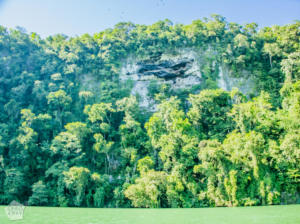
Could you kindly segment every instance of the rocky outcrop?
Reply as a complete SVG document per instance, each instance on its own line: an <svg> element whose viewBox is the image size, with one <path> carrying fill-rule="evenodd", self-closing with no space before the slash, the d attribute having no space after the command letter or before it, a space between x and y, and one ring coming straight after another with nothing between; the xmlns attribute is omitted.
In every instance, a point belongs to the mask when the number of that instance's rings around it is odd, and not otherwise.
<svg viewBox="0 0 300 224"><path fill-rule="evenodd" d="M210 50L200 52L190 49L183 49L174 54L161 53L146 60L142 60L138 59L133 56L126 59L122 67L120 79L123 80L131 79L134 83L131 94L140 96L140 106L145 107L150 111L154 111L156 107L154 100L148 95L148 88L151 82L155 81L158 85L163 84L170 84L171 89L175 90L191 88L196 85L198 85L202 83L201 65L212 63L211 65L217 67L219 72L218 77L216 81L219 87L229 91L234 87L238 87L243 93L250 93L253 86L253 80L249 79L250 75L245 70L239 79L232 77L230 71L225 67L215 61L208 61L208 58L214 57L217 52Z"/></svg>
<svg viewBox="0 0 300 224"><path fill-rule="evenodd" d="M242 93L246 94L252 92L254 87L254 81L252 77L251 79L251 74L247 71L242 71L242 73L240 77L233 77L230 75L230 71L224 66L220 66L219 69L219 77L217 81L218 87L223 89L227 91L231 91L234 87L238 88Z"/></svg>
<svg viewBox="0 0 300 224"><path fill-rule="evenodd" d="M148 92L148 87L151 81L155 80L159 84L170 84L171 88L174 89L190 88L194 85L200 84L201 80L201 76L199 62L197 55L194 51L186 50L187 51L182 51L177 54L170 55L168 54L160 54L150 58L147 60L139 60L133 57L129 58L125 61L121 70L121 80L126 80L130 79L134 81L134 85L131 94L140 96L140 106L145 107L149 110L155 110L155 105L154 100L149 97Z"/></svg>
<svg viewBox="0 0 300 224"><path fill-rule="evenodd" d="M194 61L194 59L184 58L179 61L175 62L171 60L167 61L167 60L163 61L159 61L155 63L151 63L139 62L137 63L138 67L137 73L140 77L143 76L149 76L153 75L159 78L161 78L167 80L174 79L178 77L181 77L185 75L187 70L191 68Z"/></svg>

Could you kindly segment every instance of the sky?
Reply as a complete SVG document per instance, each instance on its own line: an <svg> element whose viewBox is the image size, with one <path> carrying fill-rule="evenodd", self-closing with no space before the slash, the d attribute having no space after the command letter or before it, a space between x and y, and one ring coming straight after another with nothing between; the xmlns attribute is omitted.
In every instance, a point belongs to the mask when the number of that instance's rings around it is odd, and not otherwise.
<svg viewBox="0 0 300 224"><path fill-rule="evenodd" d="M212 14L219 14L226 17L227 21L243 24L254 22L258 23L260 27L275 25L275 24L282 25L290 23L296 20L300 20L300 0L0 0L0 25L11 28L18 26L25 28L29 32L35 32L39 34L43 37L59 33L63 33L69 36L74 36L86 33L92 34L112 27L119 22L132 22L138 24L152 24L160 20L169 19L174 23L188 24L197 19L208 17Z"/></svg>

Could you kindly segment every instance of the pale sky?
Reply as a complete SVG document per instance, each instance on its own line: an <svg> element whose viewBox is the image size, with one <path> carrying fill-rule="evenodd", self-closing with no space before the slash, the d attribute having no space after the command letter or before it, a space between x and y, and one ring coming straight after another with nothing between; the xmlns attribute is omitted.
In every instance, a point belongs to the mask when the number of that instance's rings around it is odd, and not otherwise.
<svg viewBox="0 0 300 224"><path fill-rule="evenodd" d="M260 27L265 26L270 26L275 24L282 25L290 23L296 20L300 20L300 0L0 0L0 25L7 27L14 27L19 26L23 27L29 32L36 32L44 37L50 35L58 33L63 33L70 36L80 35L84 33L88 33L92 34L114 26L117 22L128 21L139 24L150 24L167 18L176 23L190 24L193 20L209 16L214 13L226 17L228 22L236 22L242 24L254 22L258 23Z"/></svg>

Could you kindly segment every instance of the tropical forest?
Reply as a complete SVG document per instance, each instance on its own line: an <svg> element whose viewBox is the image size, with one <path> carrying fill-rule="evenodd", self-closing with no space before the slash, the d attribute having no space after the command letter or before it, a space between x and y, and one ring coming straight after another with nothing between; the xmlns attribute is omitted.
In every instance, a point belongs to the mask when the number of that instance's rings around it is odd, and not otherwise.
<svg viewBox="0 0 300 224"><path fill-rule="evenodd" d="M0 26L0 204L7 205L14 199L25 205L59 207L138 208L189 208L275 205L300 203L300 21L285 25L262 27L255 23L241 25L227 20L223 16L215 14L208 18L203 18L186 25L163 19L149 26L126 22L119 23L112 27L96 33L71 36L60 34L41 37L38 33L28 32L23 27L11 28Z"/></svg>

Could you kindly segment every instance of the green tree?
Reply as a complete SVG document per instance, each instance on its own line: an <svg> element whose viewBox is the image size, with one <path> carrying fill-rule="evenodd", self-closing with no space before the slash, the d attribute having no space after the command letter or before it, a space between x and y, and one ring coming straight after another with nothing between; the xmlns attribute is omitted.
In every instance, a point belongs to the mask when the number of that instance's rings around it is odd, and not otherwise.
<svg viewBox="0 0 300 224"><path fill-rule="evenodd" d="M70 96L68 96L64 90L59 90L55 92L50 92L47 97L49 106L50 106L55 113L55 115L61 127L63 126L64 122L63 118L65 114L64 112L69 109L72 99Z"/></svg>
<svg viewBox="0 0 300 224"><path fill-rule="evenodd" d="M73 202L75 206L80 206L85 196L85 191L88 185L89 180L90 176L90 172L87 168L81 167L71 167L69 170L64 172L64 177L65 175L64 181L66 185L66 188L70 190L72 195L74 195L74 197Z"/></svg>
<svg viewBox="0 0 300 224"><path fill-rule="evenodd" d="M199 133L201 138L209 138L214 139L223 140L228 133L233 129L233 123L231 119L228 114L232 107L232 101L229 92L219 89L215 90L202 90L199 94L195 95L191 95L189 99L192 105L188 113L189 118L191 122L195 127Z"/></svg>
<svg viewBox="0 0 300 224"><path fill-rule="evenodd" d="M157 208L162 207L163 203L163 199L166 189L166 175L164 172L151 170L145 173L141 177L136 180L135 184L131 185L126 189L124 193L126 197L130 199L132 202L133 206L138 207L153 208Z"/></svg>
<svg viewBox="0 0 300 224"><path fill-rule="evenodd" d="M39 181L34 184L33 183L32 190L32 195L29 199L28 204L30 205L43 206L48 205L48 193L47 189L45 185L42 181Z"/></svg>

